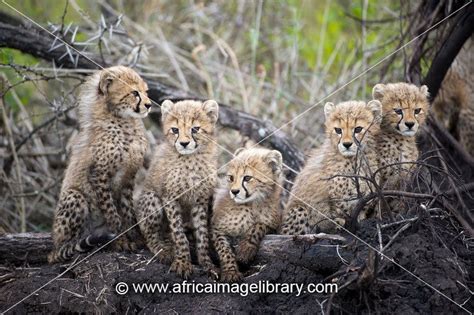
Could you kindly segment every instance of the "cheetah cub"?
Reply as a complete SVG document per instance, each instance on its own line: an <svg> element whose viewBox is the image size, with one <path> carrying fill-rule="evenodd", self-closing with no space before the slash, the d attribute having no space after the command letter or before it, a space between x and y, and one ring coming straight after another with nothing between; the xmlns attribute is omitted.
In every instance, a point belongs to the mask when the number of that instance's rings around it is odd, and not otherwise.
<svg viewBox="0 0 474 315"><path fill-rule="evenodd" d="M380 128L380 121L381 105L379 101L374 100L367 103L358 101L349 101L338 104L326 103L324 109L326 120L326 139L321 148L314 152L303 169L297 177L284 212L284 218L281 230L281 234L298 235L319 231L328 232L335 230L336 226L332 221L342 224L348 219L352 208L361 196L369 192L370 188L368 181L359 178L356 176L370 176L377 168L376 138Z"/></svg>
<svg viewBox="0 0 474 315"><path fill-rule="evenodd" d="M217 182L217 155L214 132L218 116L218 104L212 100L201 102L188 100L175 103L168 100L161 104L163 129L166 141L156 149L142 192L138 200L137 209L140 220L140 227L150 250L158 256L160 260L167 263L172 262L170 270L187 279L192 272L192 266L188 239L185 234L185 227L191 226L194 230L199 264L211 272L214 268L209 256L208 208L211 202ZM169 235L173 244L169 246Z"/></svg>
<svg viewBox="0 0 474 315"><path fill-rule="evenodd" d="M235 151L235 158L228 164L228 187L218 191L214 205L212 221L212 237L214 246L219 256L221 264L221 280L228 282L240 281L242 277L238 269L237 261L247 263L253 259L257 252L262 239L270 230L276 230L280 223L279 200L281 189L282 156L280 152L261 148L241 149ZM240 241L235 256L232 250L229 239Z"/></svg>
<svg viewBox="0 0 474 315"><path fill-rule="evenodd" d="M66 170L54 219L53 230L54 249L48 257L50 262L63 261L71 258L77 252L82 252L111 239L116 234L136 223L132 203L133 183L136 172L142 164L147 145L144 126L142 120L149 112L151 103L147 95L147 85L135 71L127 67L117 66L99 71L90 77L84 84L80 93L78 106L80 130L72 143L69 163ZM134 249L135 245L130 235L124 235L115 242L117 249Z"/></svg>
<svg viewBox="0 0 474 315"><path fill-rule="evenodd" d="M377 141L377 146L379 150L381 182L384 189L403 189L404 178L409 177L414 166L413 162L417 161L419 153L416 143L416 134L425 120L428 107L428 89L426 85L419 87L412 84L404 83L396 83L392 84L378 84L373 87L373 98L382 102L382 113L381 134Z"/></svg>

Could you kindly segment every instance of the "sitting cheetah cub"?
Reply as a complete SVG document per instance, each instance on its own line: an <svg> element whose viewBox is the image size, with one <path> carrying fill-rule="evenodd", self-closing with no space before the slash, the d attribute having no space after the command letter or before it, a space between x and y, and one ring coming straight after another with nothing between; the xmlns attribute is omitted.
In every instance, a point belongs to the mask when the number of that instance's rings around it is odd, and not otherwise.
<svg viewBox="0 0 474 315"><path fill-rule="evenodd" d="M142 192L138 200L137 209L140 220L140 227L150 250L157 255L161 261L172 262L170 270L187 279L192 272L192 266L188 240L185 234L185 224L193 227L196 240L198 260L199 264L211 272L214 268L208 253L209 242L208 229L208 210L217 182L217 154L214 135L215 127L218 117L218 105L213 99L204 102L192 101L183 101L175 103L168 100L161 104L163 128L166 141L156 149ZM173 243L172 250L166 245L170 235Z"/></svg>
<svg viewBox="0 0 474 315"><path fill-rule="evenodd" d="M386 189L402 189L403 179L409 177L413 164L418 158L419 153L416 143L416 134L425 120L428 107L428 90L427 86L418 87L412 84L404 83L396 83L392 84L378 84L373 87L373 98L382 102L382 113L381 134L377 141L377 146L380 152L379 156L380 160L382 188Z"/></svg>
<svg viewBox="0 0 474 315"><path fill-rule="evenodd" d="M326 139L321 148L315 152L297 177L284 213L284 218L281 230L282 234L299 235L320 231L327 232L333 231L336 227L332 220L342 225L349 216L352 208L361 196L369 192L369 182L354 176L368 176L377 169L377 154L375 144L380 126L381 103L375 100L367 103L356 101L343 102L337 105L326 103L324 110L326 118Z"/></svg>
<svg viewBox="0 0 474 315"><path fill-rule="evenodd" d="M212 237L214 246L219 256L221 264L221 281L232 282L241 280L241 275L238 269L236 259L241 262L246 263L252 260L257 253L261 240L271 230L276 230L280 223L279 200L281 188L282 155L278 151L259 148L247 149L240 148L235 153L235 158L228 164L228 188L219 190L217 194L213 210L212 225ZM230 245L229 238L240 240L235 256Z"/></svg>
<svg viewBox="0 0 474 315"><path fill-rule="evenodd" d="M147 85L134 70L120 65L97 72L89 78L82 88L78 104L80 130L71 145L70 160L66 170L54 219L53 232L54 249L48 257L50 262L63 261L71 258L77 252L82 252L111 239L113 234L117 234L136 223L132 203L133 183L136 172L142 164L147 145L144 126L142 120L149 112L151 103L147 95ZM134 249L134 244L128 236L123 236L114 243L120 249Z"/></svg>

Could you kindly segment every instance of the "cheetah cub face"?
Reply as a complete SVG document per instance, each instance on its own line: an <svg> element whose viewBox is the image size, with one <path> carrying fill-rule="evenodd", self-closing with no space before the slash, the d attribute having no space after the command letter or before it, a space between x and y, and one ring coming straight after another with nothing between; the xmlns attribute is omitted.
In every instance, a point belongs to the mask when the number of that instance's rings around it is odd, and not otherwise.
<svg viewBox="0 0 474 315"><path fill-rule="evenodd" d="M282 156L280 152L275 150L259 149L255 148L251 149L240 148L235 153L235 158L229 164L227 174L228 186L230 198L239 204L262 201L270 196L274 191L274 184L279 182L282 169Z"/></svg>
<svg viewBox="0 0 474 315"><path fill-rule="evenodd" d="M392 84L378 84L373 87L373 98L382 102L383 120L383 125L388 127L392 130L404 136L411 137L417 133L420 125L425 121L428 108L428 89L426 85L419 87L412 84L404 83L396 83Z"/></svg>
<svg viewBox="0 0 474 315"><path fill-rule="evenodd" d="M178 153L184 155L189 155L206 148L206 146L212 142L212 137L218 117L218 104L213 100L209 100L204 102L192 101L187 100L174 103L166 99L161 105L162 115L163 129L165 133L166 139L170 145L174 146Z"/></svg>
<svg viewBox="0 0 474 315"><path fill-rule="evenodd" d="M114 67L108 68L101 73L99 84L99 96L104 98L108 111L109 111L116 116L124 118L143 118L147 116L150 110L152 104L147 95L148 86L142 78L135 71L130 68L122 66L118 66Z"/></svg>
<svg viewBox="0 0 474 315"><path fill-rule="evenodd" d="M364 139L369 134L377 132L380 123L381 103L374 99L366 104L365 102L353 101L344 102L337 105L330 103L326 103L324 109L326 120L326 131L331 142L344 157L351 157L356 155L359 148L362 148L364 144Z"/></svg>

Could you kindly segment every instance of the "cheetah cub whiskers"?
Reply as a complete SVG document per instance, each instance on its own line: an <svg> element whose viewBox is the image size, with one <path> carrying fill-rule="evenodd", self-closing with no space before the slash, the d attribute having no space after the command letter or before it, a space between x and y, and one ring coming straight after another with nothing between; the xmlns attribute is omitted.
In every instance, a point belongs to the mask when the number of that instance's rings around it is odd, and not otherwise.
<svg viewBox="0 0 474 315"><path fill-rule="evenodd" d="M428 107L428 89L426 85L419 87L412 84L404 83L396 83L392 84L378 84L373 87L373 98L379 100L382 104L382 113L381 134L377 141L377 146L379 150L379 159L381 179L381 187L385 189L402 189L407 178L409 178L419 155L415 137L426 118Z"/></svg>
<svg viewBox="0 0 474 315"><path fill-rule="evenodd" d="M137 215L140 220L140 227L149 248L163 262L172 262L170 270L186 278L192 273L192 268L189 243L185 233L185 228L189 226L194 230L199 264L210 271L214 270L208 251L209 247L208 214L209 208L217 182L217 155L214 132L218 116L218 104L212 100L201 102L188 100L175 103L168 100L161 104L163 129L166 139L164 143L157 147L149 171L145 180L143 191L137 201Z"/></svg>
<svg viewBox="0 0 474 315"><path fill-rule="evenodd" d="M71 143L70 158L65 174L57 207L55 213L53 228L54 249L48 257L49 262L63 261L71 258L77 252L82 252L112 239L117 234L136 223L132 202L133 186L135 174L142 164L147 145L142 118L146 117L151 106L147 93L147 85L133 69L121 66L116 66L99 71L91 76L82 86L78 105L80 130ZM119 249L135 249L134 238L130 233L118 239L114 245Z"/></svg>
<svg viewBox="0 0 474 315"><path fill-rule="evenodd" d="M229 163L227 172L228 182L227 188L218 189L213 209L212 226L212 237L214 246L219 256L221 264L221 280L228 282L239 281L242 277L237 265L237 261L246 263L252 260L256 254L262 239L270 230L276 230L280 223L279 201L281 189L282 156L280 152L261 148L241 149L235 151L235 158ZM232 250L230 240L240 241L235 256Z"/></svg>
<svg viewBox="0 0 474 315"><path fill-rule="evenodd" d="M284 212L284 218L281 230L282 234L297 235L311 233L319 231L330 232L336 228L335 221L343 225L350 215L352 208L363 195L369 192L371 187L367 181L357 178L358 175L370 177L377 168L376 138L380 128L381 103L376 100L367 103L358 101L349 101L338 104L326 103L324 109L326 120L326 139L321 148L315 151L297 177ZM366 213L362 212L361 219Z"/></svg>

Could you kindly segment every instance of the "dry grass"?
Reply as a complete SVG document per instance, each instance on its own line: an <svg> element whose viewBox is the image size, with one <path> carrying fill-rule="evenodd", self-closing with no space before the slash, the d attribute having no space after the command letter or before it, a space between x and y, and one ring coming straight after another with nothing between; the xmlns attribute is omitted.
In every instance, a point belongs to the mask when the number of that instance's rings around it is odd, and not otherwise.
<svg viewBox="0 0 474 315"><path fill-rule="evenodd" d="M49 25L49 29L90 53L104 57L104 64L125 64L135 67L144 77L155 78L184 90L226 103L265 119L270 119L278 128L313 105L320 104L284 129L306 151L322 142L323 119L322 108L325 97L375 62L397 44L400 36L397 27L403 28L405 24L398 11L385 4L372 4L380 14L392 19L393 23L361 23L343 14L348 9L345 1L314 4L310 1L295 4L276 1L219 1L207 3L199 1L147 1L141 6L123 1L99 1L102 16L88 15L88 11L96 12L74 0L69 0L66 13L81 17L75 23L62 25L60 18ZM75 121L75 93L82 79L75 71L59 69L50 63L30 64L26 67L3 66L9 80L4 84L6 117L0 125L0 165L4 171L0 175L0 210L6 214L0 217L0 227L11 232L23 230L49 230L67 156L67 141L77 128ZM370 98L370 87L379 81L379 69L375 69L361 79L354 82L329 98L332 101ZM232 151L242 144L243 139L235 132L220 130L219 142ZM393 67L385 74L385 80L400 80L404 73L395 66L406 58L402 54L393 61ZM334 15L344 18L340 38L333 38ZM160 131L147 122L156 139L160 142ZM368 8L365 4L361 9L362 16L368 18ZM222 163L231 158L224 152L221 158ZM7 125L11 128L11 135L4 132ZM13 150L18 157L11 161ZM311 17L318 12L319 19ZM11 150L12 140L16 148ZM309 34L316 38L305 38ZM71 54L63 58L74 58Z"/></svg>

